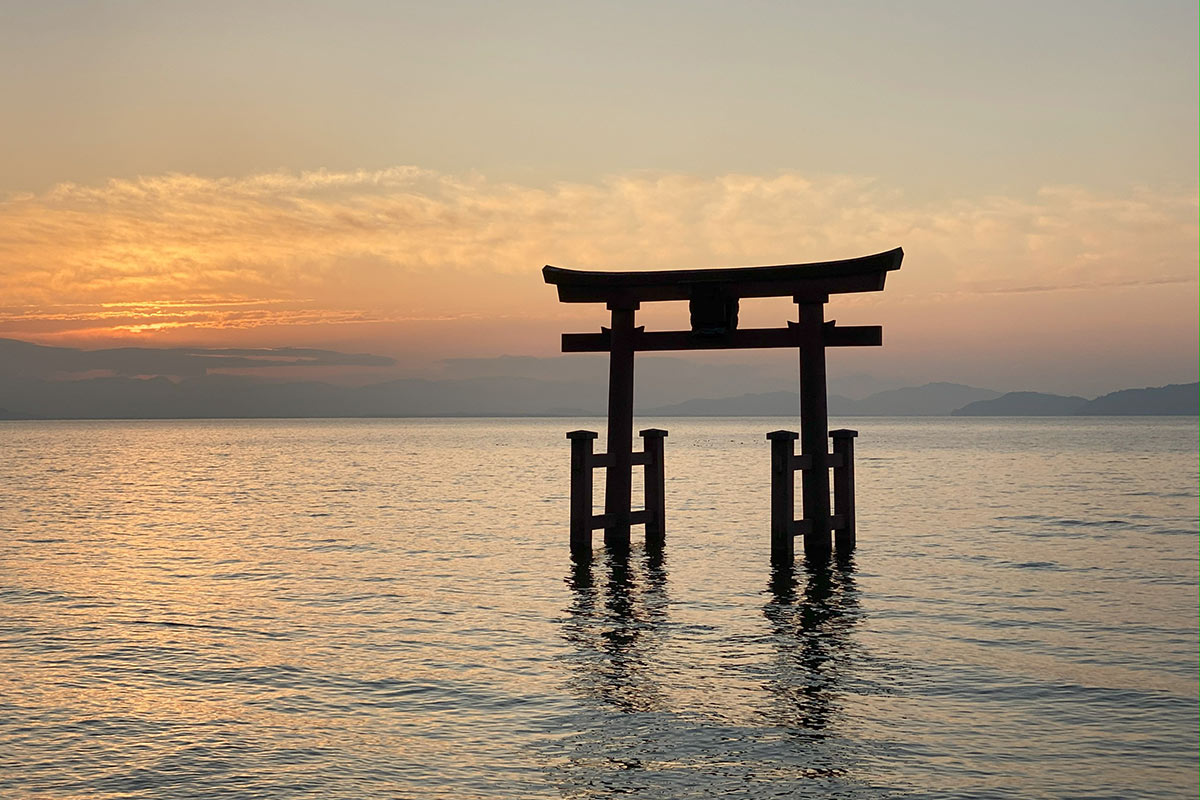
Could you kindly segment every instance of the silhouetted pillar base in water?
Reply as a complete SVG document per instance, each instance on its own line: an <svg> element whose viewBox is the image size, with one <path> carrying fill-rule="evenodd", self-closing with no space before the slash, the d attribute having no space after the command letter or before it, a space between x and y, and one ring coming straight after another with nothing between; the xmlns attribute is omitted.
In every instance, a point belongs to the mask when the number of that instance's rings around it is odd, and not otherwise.
<svg viewBox="0 0 1200 800"><path fill-rule="evenodd" d="M805 563L820 563L828 560L831 553L828 530L835 532L838 557L850 554L855 545L855 503L853 483L853 440L858 432L846 428L829 432L834 442L833 454L826 454L825 466L815 466L812 454L796 454L793 447L800 435L793 431L779 430L766 434L771 443L771 563L777 567L792 564L794 557L794 538L798 535L805 536ZM829 468L833 468L834 514L829 514L828 504L823 510L825 527L824 546L810 546L816 519L806 497L802 519L795 519L795 472L800 470L806 482L817 469L826 473L826 487Z"/></svg>
<svg viewBox="0 0 1200 800"><path fill-rule="evenodd" d="M797 432L778 430L765 435L771 442L771 526L771 563L777 566L790 566L794 561L795 501L795 482L794 443L798 437Z"/></svg>
<svg viewBox="0 0 1200 800"><path fill-rule="evenodd" d="M593 470L599 468L611 468L612 460L608 453L594 453L593 445L598 436L595 431L577 430L566 434L571 443L570 519L571 556L576 562L589 561L593 552L592 531L598 528L608 528L610 518L608 512L598 515L593 513L594 497ZM666 430L652 428L639 432L644 444L642 452L630 452L629 457L631 465L644 465L645 509L631 512L626 516L629 525L644 523L647 549L661 549L665 538L665 466L664 439L669 435ZM605 543L615 553L627 552L629 548L628 534L623 541L619 540L615 544Z"/></svg>
<svg viewBox="0 0 1200 800"><path fill-rule="evenodd" d="M590 559L592 551L593 461L593 444L598 435L595 431L576 430L567 433L566 437L571 443L570 482L570 551L575 560Z"/></svg>
<svg viewBox="0 0 1200 800"><path fill-rule="evenodd" d="M640 431L639 435L643 440L643 450L645 458L644 471L645 519L645 543L648 548L661 548L665 541L665 492L664 439L669 433L665 430L652 428Z"/></svg>
<svg viewBox="0 0 1200 800"><path fill-rule="evenodd" d="M838 553L847 553L856 547L856 523L854 477L854 438L858 435L857 431L849 429L839 429L829 432L832 439L834 462L833 475L834 515L839 524L835 528L835 540Z"/></svg>

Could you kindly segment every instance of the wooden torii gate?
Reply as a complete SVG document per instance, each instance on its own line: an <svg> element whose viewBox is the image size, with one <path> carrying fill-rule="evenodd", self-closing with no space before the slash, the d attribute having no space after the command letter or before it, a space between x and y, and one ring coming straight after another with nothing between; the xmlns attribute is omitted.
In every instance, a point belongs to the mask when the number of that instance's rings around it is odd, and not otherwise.
<svg viewBox="0 0 1200 800"><path fill-rule="evenodd" d="M569 432L572 445L571 551L576 557L591 557L591 530L602 526L607 547L628 550L631 524L645 523L648 546L663 543L663 438L667 433L653 428L643 432L645 452L633 453L634 352L644 351L699 350L793 347L799 350L801 454L793 454L794 432L772 431L772 561L791 563L794 556L793 536L803 534L805 555L816 558L831 552L830 532L837 530L839 550L855 545L851 431L835 431L835 452L831 457L827 444L826 347L882 345L882 326L838 326L824 320L824 305L832 294L883 290L887 272L900 269L904 251L898 248L878 254L846 260L791 265L685 270L618 272L583 271L544 266L543 279L557 288L561 303L606 303L612 325L598 333L562 334L562 352L609 352L607 453L592 454L593 431ZM798 320L782 328L737 329L740 298L791 296L798 307ZM635 313L643 302L688 300L692 327L685 331L646 331L635 323ZM630 508L633 464L646 465L646 510L635 512ZM591 469L606 467L605 513L592 516ZM794 473L802 471L803 520L794 520ZM831 516L829 467L841 467L834 486L840 513Z"/></svg>

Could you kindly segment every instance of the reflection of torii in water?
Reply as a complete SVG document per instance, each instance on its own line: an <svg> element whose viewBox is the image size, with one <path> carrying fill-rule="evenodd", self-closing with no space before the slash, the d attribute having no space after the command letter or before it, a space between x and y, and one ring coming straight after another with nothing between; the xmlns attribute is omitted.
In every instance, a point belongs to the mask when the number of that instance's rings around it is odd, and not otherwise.
<svg viewBox="0 0 1200 800"><path fill-rule="evenodd" d="M786 485L792 486L794 469L803 471L803 520L793 521L792 495L783 481L773 484L772 561L791 564L794 551L792 536L803 532L805 555L820 557L830 553L830 532L836 530L839 550L851 550L855 540L852 484L842 480L840 498L845 506L836 518L831 514L829 468L841 461L849 476L851 455L831 456L828 451L825 348L832 346L869 346L883 343L880 326L839 326L824 320L824 305L832 294L883 290L887 272L899 269L904 253L899 248L879 254L840 261L760 267L630 272L589 272L545 266L544 281L557 287L560 301L570 303L605 303L611 314L611 327L592 334L562 334L563 352L606 352L610 353L607 453L591 453L592 431L572 431L572 554L577 558L591 558L591 529L604 527L606 546L617 551L628 550L631 524L646 522L647 544L661 545L663 533L661 440L666 431L648 431L646 453L632 453L634 356L635 351L697 350L796 347L800 357L800 456L791 455L791 443L773 469L786 472ZM740 298L791 296L798 307L798 320L781 329L737 329ZM692 327L686 331L647 331L635 325L635 313L643 302L688 300ZM631 508L632 467L636 463L647 466L647 509L635 513ZM591 512L591 468L606 467L605 512L594 516Z"/></svg>
<svg viewBox="0 0 1200 800"><path fill-rule="evenodd" d="M567 582L572 591L573 600L563 627L564 638L576 647L577 681L584 693L595 696L621 711L634 712L658 710L666 705L655 680L651 656L660 643L659 626L665 621L668 602L666 591L666 572L661 551L647 551L640 565L630 561L627 554L614 554L609 563L609 575L601 593L594 580L592 563L587 562L573 563Z"/></svg>
<svg viewBox="0 0 1200 800"><path fill-rule="evenodd" d="M860 617L852 556L838 556L833 563L805 561L806 582L801 593L791 566L776 566L770 584L771 600L765 604L763 612L771 625L773 643L777 650L775 678L767 685L783 702L772 705L770 715L789 728L806 737L822 738L835 711L843 673L850 664L853 644L849 633Z"/></svg>
<svg viewBox="0 0 1200 800"><path fill-rule="evenodd" d="M668 646L681 629L668 618L667 572L662 550L648 549L636 560L627 553L608 553L606 577L599 577L592 562L573 562L565 580L572 597L561 624L561 636L571 647L564 660L571 689L598 704L602 717L570 740L568 768L564 770L564 795L604 785L610 794L643 791L677 764L676 742L684 741L693 758L707 746L724 766L730 744L722 716L694 723L670 683L680 680L678 653ZM844 775L850 766L834 726L849 673L856 664L853 631L860 615L852 557L839 554L835 560L805 561L804 572L794 573L791 564L774 568L762 612L769 627L765 635L751 634L756 643L769 644L772 653L762 662L729 664L732 673L773 696L759 714L769 727L748 733L749 741L773 740L778 729L809 746L784 748L782 754L766 756L775 776L810 780ZM688 737L692 723L709 734L696 741ZM748 779L759 770L753 761L740 763ZM705 706L702 694L691 698Z"/></svg>

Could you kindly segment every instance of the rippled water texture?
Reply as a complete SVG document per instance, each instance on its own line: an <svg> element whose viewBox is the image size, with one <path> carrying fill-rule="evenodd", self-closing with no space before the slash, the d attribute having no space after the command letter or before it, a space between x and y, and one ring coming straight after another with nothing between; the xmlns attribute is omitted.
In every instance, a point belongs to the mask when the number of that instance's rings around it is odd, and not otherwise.
<svg viewBox="0 0 1200 800"><path fill-rule="evenodd" d="M667 546L661 559L636 548L629 559L572 568L567 553L568 430L580 420L2 423L0 473L0 795L7 798L596 797L1186 797L1197 791L1197 426L1194 420L853 420L858 430L859 548L852 561L772 576L768 566L768 429L792 426L781 420L653 420L667 429Z"/></svg>

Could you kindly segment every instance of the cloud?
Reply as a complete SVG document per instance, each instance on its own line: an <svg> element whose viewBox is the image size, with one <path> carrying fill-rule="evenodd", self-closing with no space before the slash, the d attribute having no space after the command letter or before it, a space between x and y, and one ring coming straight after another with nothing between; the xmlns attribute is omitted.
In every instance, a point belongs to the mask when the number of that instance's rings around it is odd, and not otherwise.
<svg viewBox="0 0 1200 800"><path fill-rule="evenodd" d="M182 377L205 375L214 370L325 367L387 367L395 364L392 358L362 353L354 354L307 348L231 348L219 349L193 348L148 348L130 347L90 350L39 345L8 339L0 339L0 376L27 378L57 378L76 374L101 372L124 376L159 375Z"/></svg>
<svg viewBox="0 0 1200 800"><path fill-rule="evenodd" d="M996 288L979 287L975 293L980 294L1021 294L1088 290L1114 288L1138 288L1196 283L1197 278L1193 276L1183 276L1143 279L1111 280L1099 280L1082 283L1041 284L1018 286L1007 286Z"/></svg>
<svg viewBox="0 0 1200 800"><path fill-rule="evenodd" d="M903 271L890 281L889 296L963 296L1070 289L1108 289L1195 280L1197 202L1195 195L1139 189L1108 194L1076 187L1048 187L1029 197L985 197L941 203L911 201L899 190L862 177L735 174L711 177L636 172L599 181L536 187L403 166L377 171L274 173L219 179L174 174L113 181L97 186L63 184L42 195L13 195L0 204L0 327L0 331L96 328L151 331L170 327L227 328L483 316L550 312L554 298L540 286L540 265L630 269L777 263L849 257L903 245L908 256Z"/></svg>

